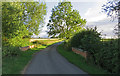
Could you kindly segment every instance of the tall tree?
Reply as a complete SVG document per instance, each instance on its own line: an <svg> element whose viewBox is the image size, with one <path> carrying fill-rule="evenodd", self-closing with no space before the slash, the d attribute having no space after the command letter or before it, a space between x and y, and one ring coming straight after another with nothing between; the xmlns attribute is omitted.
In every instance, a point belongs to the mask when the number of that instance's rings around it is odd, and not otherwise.
<svg viewBox="0 0 120 76"><path fill-rule="evenodd" d="M83 25L84 26L86 24L86 20L81 18L81 16L80 16L78 11L77 10L73 10L72 7L71 2L59 2L58 5L53 8L52 9L52 14L50 18L49 23L48 22L47 26L49 30L47 33L50 35L48 36L55 37L64 38L69 39L75 32L79 32Z"/></svg>
<svg viewBox="0 0 120 76"><path fill-rule="evenodd" d="M37 34L39 33L39 29L40 25L42 25L43 22L44 24L44 16L46 13L46 5L45 3L33 2L3 2L2 5L2 33L3 41L7 41L6 40L12 44L15 44L16 43L16 39L17 40L21 41L22 37L27 36L28 36L34 33Z"/></svg>

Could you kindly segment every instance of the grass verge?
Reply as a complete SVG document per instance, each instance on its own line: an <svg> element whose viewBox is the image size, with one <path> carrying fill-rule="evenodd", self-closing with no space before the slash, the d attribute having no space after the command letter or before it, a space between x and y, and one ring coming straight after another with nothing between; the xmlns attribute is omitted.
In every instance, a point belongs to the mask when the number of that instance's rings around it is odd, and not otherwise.
<svg viewBox="0 0 120 76"><path fill-rule="evenodd" d="M91 64L87 64L87 63L83 57L79 55L74 53L75 52L70 51L66 51L63 47L65 46L62 44L58 46L57 49L59 53L63 56L70 62L78 67L89 74L93 74L91 75L96 74L96 75L101 74L110 74L105 70L104 70L101 68Z"/></svg>
<svg viewBox="0 0 120 76"><path fill-rule="evenodd" d="M29 61L32 59L34 53L35 54L37 52L41 51L40 50L45 48L57 42L59 41L57 41L51 42L51 40L49 44L49 41L46 42L48 42L46 46L41 45L36 48L33 48L26 51L21 51L19 55L18 56L14 56L6 57L2 59L2 74L21 74L22 71Z"/></svg>

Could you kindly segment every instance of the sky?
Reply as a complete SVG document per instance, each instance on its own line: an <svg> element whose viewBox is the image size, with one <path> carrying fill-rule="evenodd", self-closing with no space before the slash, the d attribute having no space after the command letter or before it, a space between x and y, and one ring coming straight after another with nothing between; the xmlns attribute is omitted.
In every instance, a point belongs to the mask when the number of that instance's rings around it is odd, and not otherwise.
<svg viewBox="0 0 120 76"><path fill-rule="evenodd" d="M114 28L117 23L117 19L116 18L113 22L112 20L113 19L109 17L105 14L107 13L102 12L103 10L101 9L103 4L104 4L109 0L68 0L71 1L73 8L74 9L78 10L80 15L84 20L85 18L87 22L85 26L86 27L92 27L96 26L98 28L98 32L102 32L103 38L106 33L106 38L111 38L111 37L113 38L115 34L114 34L113 30L114 32ZM47 32L47 27L46 27L52 13L51 11L54 6L57 6L58 2L63 0L46 0L45 3L46 1L47 11L47 15L45 17L45 23L43 28L42 29L42 30L38 36L34 35L31 37L37 37L35 38L39 37L46 38L48 37L46 30Z"/></svg>

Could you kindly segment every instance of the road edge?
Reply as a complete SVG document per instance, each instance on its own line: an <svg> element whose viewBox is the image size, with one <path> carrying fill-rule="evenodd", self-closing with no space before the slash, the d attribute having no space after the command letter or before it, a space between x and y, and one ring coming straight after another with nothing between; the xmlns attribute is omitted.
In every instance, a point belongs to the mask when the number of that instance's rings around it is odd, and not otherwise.
<svg viewBox="0 0 120 76"><path fill-rule="evenodd" d="M24 68L21 72L21 74L24 74L26 70L31 63L33 59L35 56L36 55L43 50L43 49L33 54L31 60L26 64Z"/></svg>

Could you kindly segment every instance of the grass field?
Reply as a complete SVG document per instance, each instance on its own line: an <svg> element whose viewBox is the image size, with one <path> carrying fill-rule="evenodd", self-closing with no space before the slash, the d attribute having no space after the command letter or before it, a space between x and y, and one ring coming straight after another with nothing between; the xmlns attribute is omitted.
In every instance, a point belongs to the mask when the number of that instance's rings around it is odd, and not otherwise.
<svg viewBox="0 0 120 76"><path fill-rule="evenodd" d="M37 47L32 49L30 49L26 51L22 51L21 50L20 55L16 56L6 57L2 59L2 73L5 74L20 74L29 61L30 61L35 53L40 51L42 49L46 48L46 47L62 40L53 40L55 41L51 40L43 40L38 42L41 42L39 43L43 42L44 43L41 43L45 45L41 45L37 44Z"/></svg>
<svg viewBox="0 0 120 76"><path fill-rule="evenodd" d="M65 57L68 61L77 66L81 69L89 74L97 74L95 75L102 74L107 74L109 73L105 70L101 69L101 68L94 65L88 64L87 63L85 59L81 56L77 54L75 54L75 53L71 51L66 51L63 47L65 46L62 44L58 46L57 49L60 54Z"/></svg>

